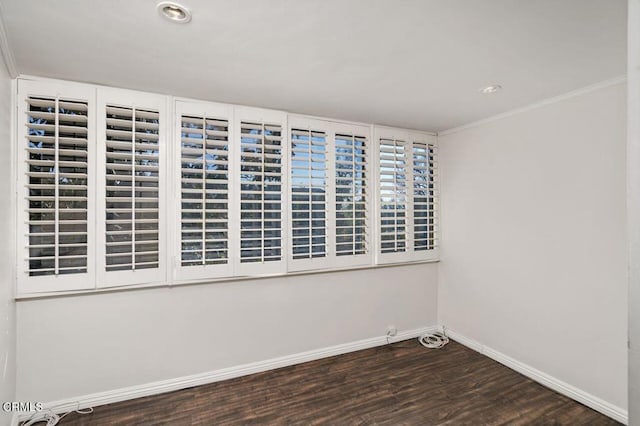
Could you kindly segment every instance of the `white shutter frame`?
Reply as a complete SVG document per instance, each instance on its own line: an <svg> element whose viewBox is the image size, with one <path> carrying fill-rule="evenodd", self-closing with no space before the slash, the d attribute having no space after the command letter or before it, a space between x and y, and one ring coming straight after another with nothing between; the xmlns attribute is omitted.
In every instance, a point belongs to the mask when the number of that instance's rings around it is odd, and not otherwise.
<svg viewBox="0 0 640 426"><path fill-rule="evenodd" d="M20 78L16 84L15 132L16 248L17 294L70 292L112 287L169 285L234 278L282 275L288 272L325 271L409 262L433 261L439 258L439 184L436 136L421 132L297 115L279 111L222 104L63 81ZM228 158L227 264L182 266L182 157L191 158L185 170L200 162L191 151L198 147L187 145L186 154L182 153L181 116L227 120ZM293 258L292 133L293 129L322 132L326 142L325 175L325 257ZM380 179L380 137L406 141L405 155L407 180L406 251L381 254ZM110 217L123 227L110 233L108 250L136 253L125 267L150 269L105 271L107 250L106 221L108 201ZM364 250L360 244L362 204L358 163L363 159L360 143L366 140L366 215L363 222L366 235L366 254L350 254ZM224 124L215 126L210 159L214 165L226 160L214 147L224 139ZM257 231L260 220L263 233L245 232L245 252L245 263L241 262L241 209L244 208L245 231ZM225 220L215 214L222 209L222 197L211 196L212 222ZM135 145L125 148L127 132L136 118ZM57 207L54 244L49 240L53 218L47 211L52 205ZM217 243L224 235L206 235L202 242L213 242L206 250L219 250ZM154 182L136 184L143 189L127 195L126 180ZM141 236L114 238L112 234L124 234L129 230L137 230ZM130 215L127 196L143 215ZM343 134L340 153L336 159L336 138ZM137 111L110 111L107 116L107 105ZM26 138L41 139L42 145L25 144ZM337 247L337 232L342 232L343 246ZM201 209L201 205L186 206L189 212ZM305 184L299 180L297 189L304 193ZM215 185L211 191L223 191L224 185ZM126 179L134 171L150 173L136 173L139 177ZM319 161L309 167L314 170L321 168ZM107 189L106 172L113 181ZM211 167L212 173L221 173L221 168ZM295 197L296 202L304 204L304 197ZM257 175L266 185L258 187ZM130 238L133 249L124 248ZM322 140L315 139L321 152ZM107 138L110 146L107 166ZM85 121L87 153L84 146ZM158 239L156 248L156 209ZM86 270L84 248L86 232ZM28 110L33 118L26 120ZM242 190L241 173L245 176ZM260 239L261 253L256 248ZM197 248L186 247L187 253ZM56 176L52 181L47 172ZM186 186L189 191L199 188Z"/></svg>
<svg viewBox="0 0 640 426"><path fill-rule="evenodd" d="M413 260L439 260L440 250L440 208L440 177L437 136L422 133L412 132L408 135L410 135L412 146L411 160L412 170L412 178L414 178L415 160L413 154L414 150L417 145L425 145L434 149L434 157L433 176L435 180L433 189L434 191L433 211L434 224L433 228L434 234L434 239L433 241L434 247L426 250L415 250L416 233L415 226L415 187L412 187L411 226L412 238L411 245L413 252Z"/></svg>
<svg viewBox="0 0 640 426"><path fill-rule="evenodd" d="M434 205L436 209L435 219L436 245L434 249L418 251L414 249L414 189L413 170L414 166L413 149L416 142L434 146L437 150L437 137L429 134L388 127L374 126L375 144L375 162L376 188L375 224L376 242L375 248L376 264L389 264L407 262L438 260L439 256L438 242L439 220L439 180L436 175L436 190ZM406 250L401 252L387 253L381 253L381 192L380 169L380 153L381 139L401 140L406 142L406 163L407 187L406 230Z"/></svg>
<svg viewBox="0 0 640 426"><path fill-rule="evenodd" d="M333 165L332 176L331 176L333 192L329 211L333 221L331 225L332 232L336 235L331 248L333 254L332 259L332 267L337 268L359 267L364 266L373 265L375 246L373 245L374 239L374 213L376 194L374 176L376 172L374 166L375 145L372 139L371 130L371 126L336 122L332 122L331 145L331 153ZM339 256L335 255L336 251L336 240L337 236L336 223L336 192L335 188L336 172L335 160L336 152L336 145L335 143L337 134L343 134L352 135L365 138L366 142L366 167L365 171L366 205L367 210L365 218L366 250L365 254L347 255Z"/></svg>
<svg viewBox="0 0 640 426"><path fill-rule="evenodd" d="M170 171L169 158L169 143L171 139L169 132L171 118L168 113L168 97L123 89L98 88L97 95L97 161L98 167L97 174L98 178L97 187L97 245L96 249L97 257L97 287L101 288L151 284L161 284L167 282L168 261L167 248L168 237L167 214L168 176ZM158 112L159 121L158 132L159 159L158 196L158 268L115 271L106 271L106 155L107 105L144 110L152 110Z"/></svg>
<svg viewBox="0 0 640 426"><path fill-rule="evenodd" d="M59 82L34 81L19 79L18 84L16 128L17 141L16 150L17 197L16 210L17 228L16 232L17 288L18 294L95 289L95 255L94 251L96 234L95 223L95 162L96 158L95 139L95 122L96 112L95 89L89 85ZM29 220L28 179L25 168L29 157L26 143L28 134L27 117L27 101L29 97L38 97L87 102L87 226L86 231L87 235L86 272L80 273L38 276L29 276L29 265L27 260L29 256L29 228L27 224Z"/></svg>
<svg viewBox="0 0 640 426"><path fill-rule="evenodd" d="M374 254L373 210L375 206L375 188L373 179L375 175L372 165L375 158L370 126L354 123L336 122L328 120L295 115L289 117L289 136L293 128L299 128L325 132L327 145L326 186L326 237L327 257L308 259L293 259L293 254L291 248L292 235L288 236L290 247L288 254L288 268L289 272L307 271L369 266L373 264ZM336 230L336 134L352 135L366 139L366 163L365 179L366 197L366 215L365 219L366 245L366 253L362 254L337 256L336 245L337 228ZM288 220L290 234L293 234L291 209L289 209ZM291 167L291 153L289 153L289 167ZM287 175L291 183L291 170ZM290 183L287 188L291 192L292 187ZM287 147L291 148L290 142Z"/></svg>
<svg viewBox="0 0 640 426"><path fill-rule="evenodd" d="M236 148L234 131L233 106L224 104L183 100L176 100L174 110L173 124L172 164L172 179L170 203L171 207L170 213L174 223L172 236L173 278L177 283L199 281L229 277L233 276L234 266L236 261L239 243L236 233L232 231L235 214L235 206L238 190L233 178L236 171L234 158L236 154ZM182 116L194 116L226 120L228 124L228 192L227 197L228 211L227 215L228 255L227 264L211 265L182 266L182 164Z"/></svg>
<svg viewBox="0 0 640 426"><path fill-rule="evenodd" d="M289 229L287 258L288 256L288 272L295 272L329 269L334 263L335 252L334 248L335 242L335 220L332 208L335 202L334 181L333 122L299 116L289 116L288 123L288 132L289 142L287 146L288 156L288 183L287 187L288 193L287 203L288 209L287 221ZM291 136L293 129L305 129L311 131L325 132L325 250L325 256L305 259L294 259L293 250L293 235L294 231L293 220L293 204L292 200L293 190L292 164L293 158Z"/></svg>
<svg viewBox="0 0 640 426"><path fill-rule="evenodd" d="M235 253L231 253L230 257L235 260L234 265L234 276L258 276L282 274L286 273L290 238L288 218L289 182L289 149L287 149L289 143L287 119L287 113L281 111L244 107L235 107L234 111L233 124L233 143L235 151L231 161L230 168L232 172L231 184L235 189L234 200L230 218L230 237L237 243ZM241 204L242 193L241 186L242 126L242 122L249 123L257 123L278 125L281 130L281 193L280 200L281 206L280 215L281 243L280 260L265 262L241 262L242 241L241 236Z"/></svg>

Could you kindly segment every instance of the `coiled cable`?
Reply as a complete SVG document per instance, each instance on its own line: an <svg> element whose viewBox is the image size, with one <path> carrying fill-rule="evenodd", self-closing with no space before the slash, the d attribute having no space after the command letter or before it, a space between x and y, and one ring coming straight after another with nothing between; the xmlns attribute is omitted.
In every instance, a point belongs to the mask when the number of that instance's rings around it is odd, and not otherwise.
<svg viewBox="0 0 640 426"><path fill-rule="evenodd" d="M419 343L423 346L432 349L439 349L443 347L448 343L449 343L449 339L446 335L444 328L442 332L428 333L423 335L418 338Z"/></svg>

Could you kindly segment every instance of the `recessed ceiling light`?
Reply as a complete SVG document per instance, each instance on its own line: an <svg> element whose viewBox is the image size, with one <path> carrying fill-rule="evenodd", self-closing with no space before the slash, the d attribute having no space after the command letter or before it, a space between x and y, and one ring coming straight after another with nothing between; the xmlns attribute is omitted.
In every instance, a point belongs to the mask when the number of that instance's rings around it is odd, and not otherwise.
<svg viewBox="0 0 640 426"><path fill-rule="evenodd" d="M190 22L191 18L191 11L184 6L174 2L170 1L163 1L157 4L157 9L161 16L173 22L180 23L186 23Z"/></svg>
<svg viewBox="0 0 640 426"><path fill-rule="evenodd" d="M492 85L479 89L480 92L484 94L490 94L495 93L502 89L502 86L500 85Z"/></svg>

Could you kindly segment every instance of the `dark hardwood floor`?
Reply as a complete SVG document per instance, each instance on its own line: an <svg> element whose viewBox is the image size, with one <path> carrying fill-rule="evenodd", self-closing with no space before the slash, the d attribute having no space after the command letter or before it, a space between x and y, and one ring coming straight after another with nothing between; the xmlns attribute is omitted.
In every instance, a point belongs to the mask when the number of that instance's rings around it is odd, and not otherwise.
<svg viewBox="0 0 640 426"><path fill-rule="evenodd" d="M92 415L68 414L59 425L188 425L281 424L298 425L317 424L342 425L612 425L616 422L572 400L546 388L490 359L454 342L439 351L422 348L415 340L411 340L230 380L160 395L97 407Z"/></svg>

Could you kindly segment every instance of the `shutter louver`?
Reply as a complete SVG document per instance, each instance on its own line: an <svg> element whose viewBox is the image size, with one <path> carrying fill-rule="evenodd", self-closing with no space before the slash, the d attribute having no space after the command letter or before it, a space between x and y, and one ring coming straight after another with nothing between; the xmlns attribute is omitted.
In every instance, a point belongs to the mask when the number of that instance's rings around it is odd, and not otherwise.
<svg viewBox="0 0 640 426"><path fill-rule="evenodd" d="M259 263L282 261L282 180L282 126L278 124L265 124L261 122L240 121L240 263Z"/></svg>
<svg viewBox="0 0 640 426"><path fill-rule="evenodd" d="M402 140L382 138L380 142L379 155L379 172L380 202L379 206L380 218L380 253L392 253L403 252L407 250L407 205L408 201L407 186L407 142Z"/></svg>
<svg viewBox="0 0 640 426"><path fill-rule="evenodd" d="M325 132L292 128L291 133L291 193L292 209L291 214L292 222L292 247L293 259L305 259L327 257L327 159L327 136Z"/></svg>
<svg viewBox="0 0 640 426"><path fill-rule="evenodd" d="M106 271L120 271L159 268L159 192L160 188L159 135L159 112L152 110L106 105L106 201L106 254Z"/></svg>
<svg viewBox="0 0 640 426"><path fill-rule="evenodd" d="M229 125L227 120L183 115L181 121L181 265L186 266L227 264L229 260L229 238L228 234L229 202Z"/></svg>
<svg viewBox="0 0 640 426"><path fill-rule="evenodd" d="M367 176L368 172L367 155L368 145L365 137L352 134L338 133L335 137L335 206L336 256L345 256L366 254L368 247L367 223L368 209L368 197Z"/></svg>
<svg viewBox="0 0 640 426"><path fill-rule="evenodd" d="M28 276L41 276L86 273L88 268L88 149L88 103L68 100L56 97L27 97L27 104L26 164L26 173L28 241Z"/></svg>
<svg viewBox="0 0 640 426"><path fill-rule="evenodd" d="M413 146L413 206L414 250L418 251L435 249L437 246L437 234L436 230L437 220L437 207L436 203L437 195L437 190L436 171L437 165L436 148L434 145L420 142L415 142Z"/></svg>

